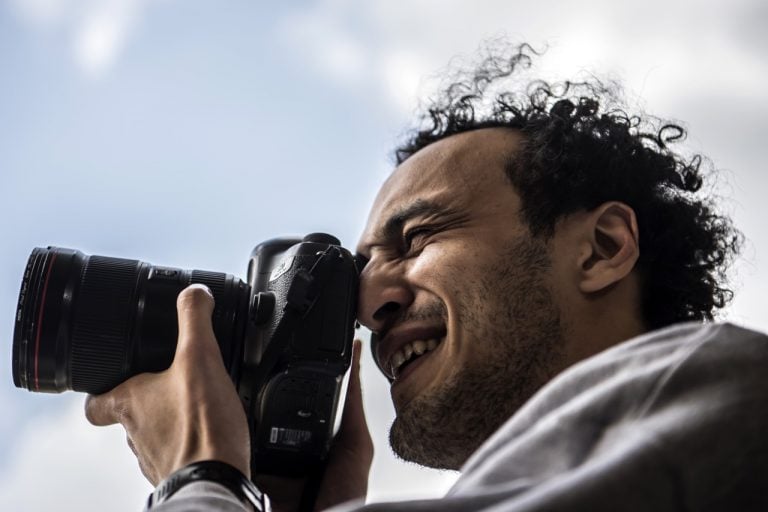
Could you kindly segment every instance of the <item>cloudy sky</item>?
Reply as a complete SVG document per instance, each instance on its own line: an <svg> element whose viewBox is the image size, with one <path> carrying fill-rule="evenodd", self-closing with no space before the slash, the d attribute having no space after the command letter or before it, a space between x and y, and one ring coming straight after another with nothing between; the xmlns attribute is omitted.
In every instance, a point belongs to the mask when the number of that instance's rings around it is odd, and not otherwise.
<svg viewBox="0 0 768 512"><path fill-rule="evenodd" d="M3 356L0 365L0 510L139 510L150 488L141 476L119 427L93 428L82 417L83 395L37 395L12 387L10 364L13 313L23 267L33 246L58 245L90 253L134 258L165 265L223 271L243 276L251 246L279 234L329 231L353 247L377 188L391 168L390 150L411 121L419 99L428 95L439 72L458 55L471 58L482 41L501 36L550 48L541 65L545 76L568 77L585 70L625 81L631 99L657 115L684 121L690 129L689 149L707 153L722 172L715 186L749 242L735 272L739 293L726 315L734 321L768 331L763 294L768 288L768 238L763 227L766 184L764 141L768 128L767 4L759 0L707 1L577 2L486 0L368 0L332 0L271 3L243 1L161 0L6 0L0 4L0 325ZM396 463L385 442L392 415L386 384L367 359L364 374L367 413L377 445L370 500L440 495L455 477Z"/></svg>

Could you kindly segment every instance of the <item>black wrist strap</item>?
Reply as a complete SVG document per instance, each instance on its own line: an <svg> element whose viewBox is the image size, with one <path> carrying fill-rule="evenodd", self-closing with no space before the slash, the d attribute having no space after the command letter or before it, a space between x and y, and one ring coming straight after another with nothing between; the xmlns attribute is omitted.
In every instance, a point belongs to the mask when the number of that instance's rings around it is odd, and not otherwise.
<svg viewBox="0 0 768 512"><path fill-rule="evenodd" d="M240 500L251 504L256 512L269 512L267 497L247 478L238 470L231 465L218 461L203 461L190 464L173 473L160 483L148 499L146 510L150 510L165 501L181 488L190 483L198 481L208 481L217 483L227 488Z"/></svg>

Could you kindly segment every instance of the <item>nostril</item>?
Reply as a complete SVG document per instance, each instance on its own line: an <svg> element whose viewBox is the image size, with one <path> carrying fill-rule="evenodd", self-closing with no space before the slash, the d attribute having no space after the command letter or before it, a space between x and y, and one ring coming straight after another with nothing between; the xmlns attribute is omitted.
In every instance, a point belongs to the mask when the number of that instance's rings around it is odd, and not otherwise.
<svg viewBox="0 0 768 512"><path fill-rule="evenodd" d="M385 320L389 317L394 313L398 312L401 307L399 303L393 301L389 301L380 307L373 315L373 319L377 321Z"/></svg>

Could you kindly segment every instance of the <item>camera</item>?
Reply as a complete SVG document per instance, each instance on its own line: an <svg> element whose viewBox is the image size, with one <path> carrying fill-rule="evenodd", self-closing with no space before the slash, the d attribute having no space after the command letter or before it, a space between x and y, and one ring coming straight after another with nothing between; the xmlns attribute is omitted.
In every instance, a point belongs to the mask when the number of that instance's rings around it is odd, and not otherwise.
<svg viewBox="0 0 768 512"><path fill-rule="evenodd" d="M277 238L260 243L252 250L245 282L230 274L157 266L135 260L84 254L76 250L53 247L34 249L27 262L20 289L13 340L12 369L15 386L38 392L60 392L71 390L98 394L108 391L135 374L166 370L173 361L178 333L176 297L189 284L202 283L211 290L216 303L211 320L223 360L246 411L251 435L252 474L307 475L320 467L330 448L344 375L350 366L359 275L353 257L332 235L314 233L301 238Z"/></svg>

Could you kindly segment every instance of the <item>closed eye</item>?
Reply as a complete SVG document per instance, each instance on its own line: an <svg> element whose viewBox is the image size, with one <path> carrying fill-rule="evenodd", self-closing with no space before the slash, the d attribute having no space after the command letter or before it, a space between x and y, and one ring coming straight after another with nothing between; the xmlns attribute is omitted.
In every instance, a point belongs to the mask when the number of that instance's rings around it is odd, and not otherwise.
<svg viewBox="0 0 768 512"><path fill-rule="evenodd" d="M429 236L433 231L433 229L428 227L418 227L404 232L403 239L403 246L404 252L409 253L419 249L425 238Z"/></svg>

